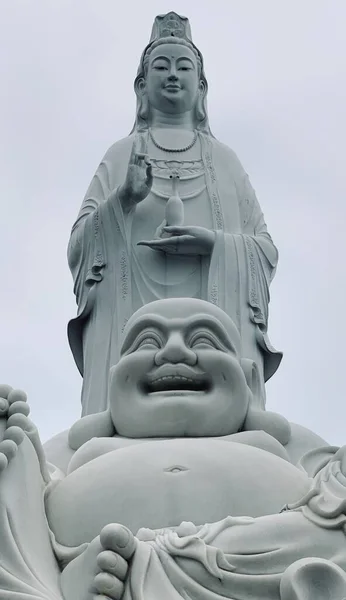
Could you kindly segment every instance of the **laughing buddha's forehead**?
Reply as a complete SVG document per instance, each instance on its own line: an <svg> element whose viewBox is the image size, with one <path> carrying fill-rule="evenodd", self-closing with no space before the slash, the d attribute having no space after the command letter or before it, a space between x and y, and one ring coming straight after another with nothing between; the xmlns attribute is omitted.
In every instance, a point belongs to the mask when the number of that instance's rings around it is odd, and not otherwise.
<svg viewBox="0 0 346 600"><path fill-rule="evenodd" d="M171 299L159 300L148 304L141 308L131 317L126 325L124 332L124 339L121 354L125 353L136 337L146 328L155 327L165 331L169 331L173 329L180 330L185 333L190 329L196 330L208 328L212 330L229 349L240 355L240 338L238 330L231 319L221 309L210 303L199 299L177 298Z"/></svg>

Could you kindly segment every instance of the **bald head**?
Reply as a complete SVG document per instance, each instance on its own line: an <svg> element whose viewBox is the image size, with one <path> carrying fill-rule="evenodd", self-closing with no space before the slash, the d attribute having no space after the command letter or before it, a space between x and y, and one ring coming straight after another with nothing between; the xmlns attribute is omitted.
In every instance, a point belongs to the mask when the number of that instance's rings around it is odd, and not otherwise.
<svg viewBox="0 0 346 600"><path fill-rule="evenodd" d="M250 396L240 358L240 340L238 331L230 318L221 310L209 302L188 298L176 298L156 301L142 307L130 318L125 329L121 357L117 365L111 370L110 387L110 409L116 430L122 435L130 437L152 437L207 436L224 435L239 431L245 419Z"/></svg>

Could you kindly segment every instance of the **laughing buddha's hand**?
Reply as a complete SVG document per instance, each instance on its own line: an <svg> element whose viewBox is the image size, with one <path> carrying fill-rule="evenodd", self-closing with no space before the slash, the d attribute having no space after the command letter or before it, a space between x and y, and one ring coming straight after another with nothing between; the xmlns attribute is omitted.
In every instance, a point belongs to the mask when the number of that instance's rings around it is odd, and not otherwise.
<svg viewBox="0 0 346 600"><path fill-rule="evenodd" d="M27 402L27 397L26 393L18 389L14 389L10 386L2 384L0 386L0 473L5 470L15 457L25 437L29 439L35 450L38 460L42 477L47 484L50 480L50 476L38 430L33 422L29 419L30 408Z"/></svg>
<svg viewBox="0 0 346 600"><path fill-rule="evenodd" d="M18 449L24 438L24 431L22 426L18 425L18 419L27 422L30 410L26 401L27 399L26 394L20 390L15 390L10 386L2 384L0 386L0 472L5 470L17 453Z"/></svg>

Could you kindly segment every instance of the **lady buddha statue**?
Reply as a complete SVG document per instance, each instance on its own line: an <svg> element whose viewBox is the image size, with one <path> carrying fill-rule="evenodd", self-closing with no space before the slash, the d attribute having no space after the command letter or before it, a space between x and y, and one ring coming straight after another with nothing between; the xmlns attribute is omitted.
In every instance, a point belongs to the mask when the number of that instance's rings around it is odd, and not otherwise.
<svg viewBox="0 0 346 600"><path fill-rule="evenodd" d="M68 253L79 314L68 324L69 341L77 365L83 377L82 408L83 415L104 410L107 404L109 368L118 361L122 335L126 322L137 309L150 302L162 298L189 297L207 300L221 307L237 325L242 341L242 353L256 362L262 378L260 400L263 409L265 400L264 383L278 368L282 355L272 347L267 336L269 285L275 273L278 255L265 224L261 210L247 175L235 155L228 147L216 140L210 131L206 106L207 86L202 55L193 43L188 20L172 12L155 18L150 42L143 52L135 82L137 109L135 125L130 135L114 144L107 152L92 181L72 230Z"/></svg>

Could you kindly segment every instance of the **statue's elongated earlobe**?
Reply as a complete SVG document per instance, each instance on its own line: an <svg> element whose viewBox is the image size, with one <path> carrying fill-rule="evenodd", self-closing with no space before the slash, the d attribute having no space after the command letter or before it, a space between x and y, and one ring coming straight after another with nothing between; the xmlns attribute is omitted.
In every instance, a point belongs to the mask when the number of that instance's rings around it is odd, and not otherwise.
<svg viewBox="0 0 346 600"><path fill-rule="evenodd" d="M260 409L264 410L264 400L262 396L261 390L260 377L256 363L252 359L242 358L240 361L246 380L248 386L252 394L252 398L251 405Z"/></svg>
<svg viewBox="0 0 346 600"><path fill-rule="evenodd" d="M196 102L195 113L197 121L197 125L202 122L205 121L206 117L206 113L204 104L205 100L205 87L203 81L200 82L200 83L197 100Z"/></svg>
<svg viewBox="0 0 346 600"><path fill-rule="evenodd" d="M68 442L71 449L77 450L85 443L95 437L97 438L102 437L112 437L115 435L115 431L110 412L108 408L106 411L85 416L76 422L70 429L68 436Z"/></svg>
<svg viewBox="0 0 346 600"><path fill-rule="evenodd" d="M146 122L148 122L149 116L149 102L148 97L146 92L144 92L140 100L140 103L138 113L138 117L142 120Z"/></svg>
<svg viewBox="0 0 346 600"><path fill-rule="evenodd" d="M264 399L261 391L260 378L257 366L255 362L249 359L241 359L241 365L246 378L247 384L251 392L251 396L248 410L243 427L243 431L250 431L261 430L267 433L279 441L283 445L287 444L291 436L291 427L289 422L282 416L276 413L265 410Z"/></svg>
<svg viewBox="0 0 346 600"><path fill-rule="evenodd" d="M141 129L144 127L148 127L149 123L148 124L150 111L148 96L145 87L145 80L143 76L140 76L135 79L134 87L137 98L137 118L136 120L137 124L137 128Z"/></svg>

